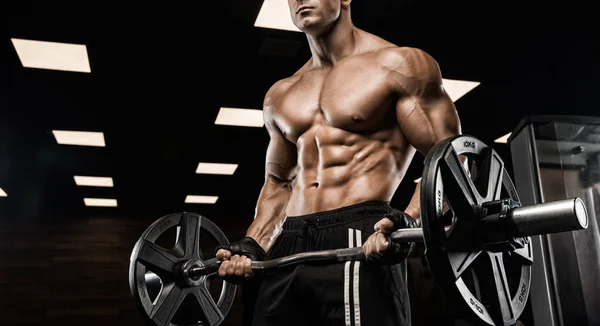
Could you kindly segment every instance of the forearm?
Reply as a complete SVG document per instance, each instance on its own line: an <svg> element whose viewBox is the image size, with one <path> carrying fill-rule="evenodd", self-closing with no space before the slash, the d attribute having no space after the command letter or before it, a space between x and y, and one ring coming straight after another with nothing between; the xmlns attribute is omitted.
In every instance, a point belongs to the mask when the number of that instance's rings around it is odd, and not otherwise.
<svg viewBox="0 0 600 326"><path fill-rule="evenodd" d="M284 221L287 204L291 195L291 187L290 183L267 179L259 196L256 208L255 216L254 220L248 229L246 235L257 241L265 251L268 251L279 234Z"/></svg>
<svg viewBox="0 0 600 326"><path fill-rule="evenodd" d="M416 186L416 188L410 201L404 212L409 215L413 218L415 219L419 218L421 214L420 197L421 181L419 181Z"/></svg>

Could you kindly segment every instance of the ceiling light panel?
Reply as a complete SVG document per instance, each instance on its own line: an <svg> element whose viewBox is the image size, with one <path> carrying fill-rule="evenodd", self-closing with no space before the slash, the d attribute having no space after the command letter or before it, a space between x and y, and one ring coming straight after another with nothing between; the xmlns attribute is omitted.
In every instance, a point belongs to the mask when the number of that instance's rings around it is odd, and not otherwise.
<svg viewBox="0 0 600 326"><path fill-rule="evenodd" d="M191 195L187 195L185 199L185 203L194 204L214 204L218 200L218 196L207 196Z"/></svg>
<svg viewBox="0 0 600 326"><path fill-rule="evenodd" d="M506 134L494 140L495 143L507 143L509 137L510 137L512 133L507 133L509 134Z"/></svg>
<svg viewBox="0 0 600 326"><path fill-rule="evenodd" d="M97 207L117 207L117 200L115 199L99 198L84 198L84 202L86 206Z"/></svg>
<svg viewBox="0 0 600 326"><path fill-rule="evenodd" d="M249 109L237 108L232 108L222 107L219 112L215 121L216 125L242 126L249 127L263 127L264 123L262 110Z"/></svg>
<svg viewBox="0 0 600 326"><path fill-rule="evenodd" d="M443 79L444 88L449 95L453 102L457 101L459 99L479 85L480 85L480 82L448 79Z"/></svg>
<svg viewBox="0 0 600 326"><path fill-rule="evenodd" d="M210 174L229 175L233 175L235 172L238 166L237 164L210 163L200 162L196 170L196 174Z"/></svg>
<svg viewBox="0 0 600 326"><path fill-rule="evenodd" d="M104 134L101 132L73 131L59 130L53 130L52 132L58 144L67 145L89 146L100 147L106 147L105 143Z"/></svg>
<svg viewBox="0 0 600 326"><path fill-rule="evenodd" d="M108 187L112 187L114 186L113 179L110 177L106 177L86 176L74 176L75 183L79 186L85 186Z"/></svg>
<svg viewBox="0 0 600 326"><path fill-rule="evenodd" d="M286 1L278 0L264 0L261 8L254 25L256 27L298 32L301 31L293 24L288 5Z"/></svg>
<svg viewBox="0 0 600 326"><path fill-rule="evenodd" d="M86 45L43 41L12 38L12 43L23 67L74 72L90 73L91 72Z"/></svg>

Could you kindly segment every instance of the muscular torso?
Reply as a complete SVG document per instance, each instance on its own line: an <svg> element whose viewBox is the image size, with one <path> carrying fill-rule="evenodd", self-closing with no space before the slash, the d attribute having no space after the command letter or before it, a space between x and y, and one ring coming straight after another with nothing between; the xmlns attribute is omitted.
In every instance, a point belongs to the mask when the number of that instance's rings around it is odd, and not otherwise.
<svg viewBox="0 0 600 326"><path fill-rule="evenodd" d="M399 95L389 90L389 72L378 63L378 51L369 51L358 55L348 57L330 67L320 68L304 68L295 75L281 82L273 118L275 123L286 139L295 145L297 150L297 163L292 184L292 193L287 205L286 216L293 216L329 210L370 200L390 201L403 176L415 152L401 132L394 107Z"/></svg>

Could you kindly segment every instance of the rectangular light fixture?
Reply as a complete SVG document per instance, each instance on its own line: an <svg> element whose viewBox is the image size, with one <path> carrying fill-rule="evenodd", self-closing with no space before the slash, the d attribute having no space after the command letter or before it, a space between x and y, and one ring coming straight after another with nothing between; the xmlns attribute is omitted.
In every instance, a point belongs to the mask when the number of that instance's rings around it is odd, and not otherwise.
<svg viewBox="0 0 600 326"><path fill-rule="evenodd" d="M43 41L12 38L11 41L18 55L23 67L64 71L90 73L91 72L86 45Z"/></svg>
<svg viewBox="0 0 600 326"><path fill-rule="evenodd" d="M212 163L204 163L202 162L198 164L196 171L197 174L210 174L229 175L233 175L236 170L238 166L237 164Z"/></svg>
<svg viewBox="0 0 600 326"><path fill-rule="evenodd" d="M494 140L495 143L507 143L509 137L510 137L512 133L507 133L509 134L506 134Z"/></svg>
<svg viewBox="0 0 600 326"><path fill-rule="evenodd" d="M0 197L7 197L7 193L1 188L0 189Z"/></svg>
<svg viewBox="0 0 600 326"><path fill-rule="evenodd" d="M218 200L218 196L207 196L191 195L187 195L185 199L185 203L196 204L214 204Z"/></svg>
<svg viewBox="0 0 600 326"><path fill-rule="evenodd" d="M108 187L112 187L114 186L113 179L110 177L105 177L85 176L74 176L75 183L79 186L87 186Z"/></svg>
<svg viewBox="0 0 600 326"><path fill-rule="evenodd" d="M58 144L69 145L87 146L102 147L106 147L105 143L104 134L101 132L75 131L57 130L53 130L52 132Z"/></svg>
<svg viewBox="0 0 600 326"><path fill-rule="evenodd" d="M250 127L263 127L264 123L262 110L222 107L219 112L215 121L216 125L243 126Z"/></svg>
<svg viewBox="0 0 600 326"><path fill-rule="evenodd" d="M101 207L117 207L117 201L116 199L96 198L84 198L84 202L86 206Z"/></svg>
<svg viewBox="0 0 600 326"><path fill-rule="evenodd" d="M293 24L287 2L280 0L264 0L262 6L255 22L254 26L258 27L290 31L297 32L301 31Z"/></svg>
<svg viewBox="0 0 600 326"><path fill-rule="evenodd" d="M460 98L472 90L480 84L480 82L459 80L443 79L444 88L449 95L453 102L457 101Z"/></svg>

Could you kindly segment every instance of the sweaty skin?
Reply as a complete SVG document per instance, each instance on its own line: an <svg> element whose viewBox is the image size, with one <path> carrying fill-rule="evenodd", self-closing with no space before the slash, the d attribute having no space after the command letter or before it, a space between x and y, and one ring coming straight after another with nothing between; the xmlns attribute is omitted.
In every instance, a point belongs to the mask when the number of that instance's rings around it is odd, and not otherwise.
<svg viewBox="0 0 600 326"><path fill-rule="evenodd" d="M270 136L265 163L265 181L258 198L254 220L246 234L253 238L267 251L275 241L287 216L303 215L333 209L366 201L391 201L416 151L424 155L439 141L461 133L460 121L453 102L443 88L441 74L437 61L420 49L397 46L377 36L355 27L350 20L350 0L311 0L305 1L287 0L295 26L306 33L312 56L294 75L276 82L267 92L263 107L265 126ZM234 256L223 250L216 255L224 261L219 271L220 275L251 275L250 262L244 257ZM363 246L368 255L374 251L383 252L387 247L385 235L391 232L391 221L383 219L375 225L375 231ZM419 183L405 212L415 218L420 216L419 196L420 188Z"/></svg>

